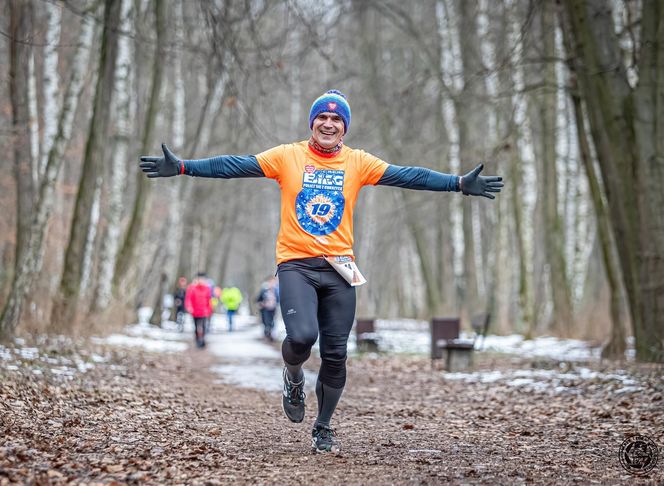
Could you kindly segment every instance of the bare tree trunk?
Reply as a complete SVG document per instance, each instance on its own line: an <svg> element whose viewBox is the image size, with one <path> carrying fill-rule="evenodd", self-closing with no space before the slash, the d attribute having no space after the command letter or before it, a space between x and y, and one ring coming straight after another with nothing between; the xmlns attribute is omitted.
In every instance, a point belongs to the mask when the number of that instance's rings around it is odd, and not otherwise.
<svg viewBox="0 0 664 486"><path fill-rule="evenodd" d="M111 170L108 182L108 189L109 205L106 214L106 234L103 240L99 258L99 266L98 279L92 302L91 311L105 310L111 301L113 272L117 256L121 228L120 223L122 212L125 175L122 170ZM112 166L116 168L124 167L127 158L132 126L130 117L131 99L131 70L132 60L130 40L127 36L121 36L118 41L118 51L115 86L115 104L116 122L112 160ZM124 32L132 31L132 21L129 17L131 6L131 0L121 0L121 19L120 30Z"/></svg>
<svg viewBox="0 0 664 486"><path fill-rule="evenodd" d="M558 211L558 183L556 146L557 142L556 117L556 76L553 63L545 62L542 72L542 81L545 86L542 93L538 98L540 129L539 138L541 142L541 168L542 190L540 196L541 203L546 260L549 271L549 283L553 306L552 323L554 329L561 335L568 337L573 326L573 319L571 295L567 278L564 251L564 232L560 215ZM553 4L544 2L538 13L544 59L553 59L555 55L555 12L549 7Z"/></svg>
<svg viewBox="0 0 664 486"><path fill-rule="evenodd" d="M151 146L159 107L162 81L166 55L165 56L166 41L165 37L166 23L166 2L156 1L154 5L156 38L157 49L155 54L152 75L152 85L141 145L141 154L152 152ZM140 236L152 182L147 179L141 171L136 172L137 194L131 214L131 218L117 260L114 274L113 285L116 290L127 275L130 266L134 258L135 252Z"/></svg>
<svg viewBox="0 0 664 486"><path fill-rule="evenodd" d="M483 69L479 44L477 24L478 9L475 1L458 0L456 4L460 22L459 39L463 76L463 88L455 103L459 131L460 173L466 173L481 161L486 152L482 140L488 133L486 110L481 101L486 98L486 90L483 84L483 77L479 75ZM464 243L462 316L469 317L477 309L482 307L480 303L476 248L479 247L473 227L478 201L467 197L463 201L463 239Z"/></svg>
<svg viewBox="0 0 664 486"><path fill-rule="evenodd" d="M515 138L512 142L514 145L514 150L508 167L511 207L511 212L514 218L515 230L514 238L516 245L516 251L518 255L518 297L519 307L524 328L528 337L532 337L534 330L534 321L532 313L533 305L527 260L528 257L524 240L524 214L523 201L518 188L522 186L523 180L522 169L523 162L521 159Z"/></svg>
<svg viewBox="0 0 664 486"><path fill-rule="evenodd" d="M44 177L41 183L37 200L33 211L29 243L13 281L10 295L0 317L0 336L12 335L19 321L25 297L32 287L34 280L40 269L46 225L53 206L53 196L55 181L62 165L65 147L71 136L75 111L77 106L83 81L83 72L87 68L89 51L94 31L94 22L83 22L82 29L78 38L78 44L72 60L69 77L58 124L58 130L53 142L49 155Z"/></svg>
<svg viewBox="0 0 664 486"><path fill-rule="evenodd" d="M438 286L439 281L435 273L438 267L431 261L429 247L425 237L424 230L416 215L412 214L406 217L406 223L410 234L413 240L418 258L418 264L425 286L426 308L426 314L432 316L438 314L441 307L440 296L441 292ZM412 212L413 204L409 193L405 191L399 191L397 195L397 200L401 202L399 205L405 208L406 212Z"/></svg>
<svg viewBox="0 0 664 486"><path fill-rule="evenodd" d="M638 235L639 248L636 257L640 292L634 292L640 312L640 319L633 323L634 327L636 353L639 360L664 362L664 210L664 115L664 3L655 1L642 2L642 25L641 54L639 60L639 82L634 94L635 115L633 119L638 149L632 152L639 156L636 174L637 199L640 231Z"/></svg>
<svg viewBox="0 0 664 486"><path fill-rule="evenodd" d="M35 55L33 50L29 55L28 70L28 125L30 140L29 144L30 150L31 172L32 178L33 196L35 196L36 189L39 184L39 166L40 162L39 151L39 116L38 107L37 82L35 70Z"/></svg>
<svg viewBox="0 0 664 486"><path fill-rule="evenodd" d="M624 321L627 317L628 311L625 307L624 290L621 285L620 270L613 239L613 231L606 206L602 194L599 176L596 172L586 129L581 97L578 88L574 63L569 63L572 74L570 93L573 106L580 158L583 165L588 182L597 223L597 230L602 256L603 265L609 290L611 327L609 340L605 345L602 351L602 357L612 359L623 359L625 355L626 343L626 335ZM561 23L565 45L571 55L572 51L569 26L565 24L565 20L561 15Z"/></svg>
<svg viewBox="0 0 664 486"><path fill-rule="evenodd" d="M161 327L162 323L163 309L163 300L168 290L168 286L169 278L166 272L162 272L160 276L157 294L155 298L155 304L153 307L153 312L149 322L154 325Z"/></svg>
<svg viewBox="0 0 664 486"><path fill-rule="evenodd" d="M17 224L15 262L14 269L17 274L21 262L27 249L30 236L30 221L33 208L34 192L30 144L29 105L29 61L31 54L29 39L32 28L32 6L30 0L11 0L9 4L10 16L10 60L9 85L12 113L12 121L14 172L17 190L16 219Z"/></svg>
<svg viewBox="0 0 664 486"><path fill-rule="evenodd" d="M85 151L81 176L79 183L75 207L59 290L55 299L51 315L51 326L58 331L70 330L75 320L80 298L86 243L92 229L91 212L99 179L99 170L103 159L104 147L110 116L109 108L112 102L116 63L118 30L121 2L117 0L106 0L104 12L104 30L101 43L99 70L93 105L93 111Z"/></svg>
<svg viewBox="0 0 664 486"><path fill-rule="evenodd" d="M664 128L660 122L664 117L664 7L660 2L642 2L642 21L638 70L639 80L635 91L630 87L620 53L609 5L599 0L566 0L564 4L567 13L582 94L587 106L591 131L605 187L610 215L613 225L631 315L637 358L643 361L664 362L664 240L664 190Z"/></svg>
<svg viewBox="0 0 664 486"><path fill-rule="evenodd" d="M614 359L622 359L626 350L624 317L627 313L624 308L622 290L619 279L619 268L617 262L617 257L614 253L611 224L603 200L598 177L595 170L588 142L580 99L578 92L573 91L572 97L574 105L575 117L578 135L580 156L586 173L596 214L598 235L601 247L603 264L610 292L610 310L611 322L610 339L602 351L602 357Z"/></svg>
<svg viewBox="0 0 664 486"><path fill-rule="evenodd" d="M519 126L516 119L516 113L521 109L522 97L515 94L508 99L498 102L499 113L497 114L499 130L503 132L503 144L500 149L508 164L504 169L508 177L507 193L501 196L501 202L506 201L505 212L511 216L505 226L510 227L512 233L509 240L512 246L509 257L511 260L513 280L516 290L516 299L518 303L508 317L510 324L495 320L499 330L506 332L520 332L532 335L532 294L530 286L530 274L527 263L529 257L525 242L524 225L525 213L524 200L527 196L523 190L523 161L520 154ZM519 49L518 30L520 26L517 21L517 16L514 7L504 5L496 6L500 20L496 37L496 58L504 63L515 64L514 69L500 69L498 73L499 88L505 92L514 93L518 90L516 84L522 73L523 68L519 66L514 52ZM502 262L497 268L505 267Z"/></svg>
<svg viewBox="0 0 664 486"><path fill-rule="evenodd" d="M193 262L191 248L192 241L183 234L188 232L188 227L195 218L198 211L197 209L201 203L199 199L201 194L193 191L193 181L187 177L181 180L177 200L185 202L183 211L186 215L181 232L182 246L178 259L177 270L178 275L189 275L199 270L196 266L199 262ZM202 146L207 147L209 140L212 121L220 109L226 90L226 76L222 76L212 83L208 83L208 90L205 97L205 101L197 123L197 128L194 135L184 149L185 153L191 154L196 152L197 148Z"/></svg>
<svg viewBox="0 0 664 486"><path fill-rule="evenodd" d="M457 312L457 289L454 263L456 256L453 242L452 204L450 199L446 197L441 197L436 199L437 212L435 245L438 245L436 272L436 286L439 290L438 301L434 312L439 315L452 315ZM441 143L447 146L447 157L441 156L439 162L438 170L445 173L451 173L451 164L448 156L451 151L451 141L447 129L444 114L446 106L444 92L441 86L437 91L435 118L436 131L439 135ZM443 44L442 32L445 28L437 0L433 0L431 4L431 15L436 18L436 25L439 36L434 48L435 57L439 60L438 66L439 78L445 69L442 52L446 48Z"/></svg>
<svg viewBox="0 0 664 486"><path fill-rule="evenodd" d="M174 183L169 185L169 190L172 194L169 215L171 225L168 237L168 251L170 256L167 262L165 270L174 287L177 278L182 275L178 273L183 239L183 206L183 187L188 182L186 178L179 178ZM185 144L186 124L186 108L185 85L183 77L182 60L182 48L177 48L173 56L173 75L174 83L172 131L173 147L180 154ZM184 41L183 22L183 4L176 5L173 17L175 25L175 37L177 46L181 47Z"/></svg>
<svg viewBox="0 0 664 486"><path fill-rule="evenodd" d="M39 162L39 180L43 177L48 160L49 153L53 144L58 128L58 103L59 81L58 67L59 57L57 48L60 41L62 17L61 6L54 4L46 3L47 21L46 45L44 47L44 68L43 93L44 97L43 118L43 138L41 146Z"/></svg>

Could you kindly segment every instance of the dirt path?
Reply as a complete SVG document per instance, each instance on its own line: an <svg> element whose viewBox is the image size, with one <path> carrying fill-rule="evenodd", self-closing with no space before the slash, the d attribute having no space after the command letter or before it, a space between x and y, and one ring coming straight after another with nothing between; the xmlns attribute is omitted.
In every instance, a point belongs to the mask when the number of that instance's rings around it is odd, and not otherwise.
<svg viewBox="0 0 664 486"><path fill-rule="evenodd" d="M220 384L209 368L219 361L209 353L191 350L178 354L150 354L138 352L99 350L108 360L68 379L47 370L34 374L35 359L26 359L23 366L0 367L0 485L57 483L118 484L409 484L618 483L634 481L619 465L618 449L626 434L644 433L664 445L664 406L661 368L641 367L632 369L644 390L626 393L604 378L615 370L604 369L601 376L573 383L567 391L528 389L497 380L476 383L447 379L425 357L356 357L349 359L350 379L336 417L336 427L344 448L341 456L311 454L309 437L316 396L307 396L307 416L303 424L292 424L283 417L278 394ZM508 377L511 369L536 366L544 371L548 365L479 354L477 369L500 370ZM664 482L664 457L650 474L649 481ZM89 350L82 355L94 358Z"/></svg>

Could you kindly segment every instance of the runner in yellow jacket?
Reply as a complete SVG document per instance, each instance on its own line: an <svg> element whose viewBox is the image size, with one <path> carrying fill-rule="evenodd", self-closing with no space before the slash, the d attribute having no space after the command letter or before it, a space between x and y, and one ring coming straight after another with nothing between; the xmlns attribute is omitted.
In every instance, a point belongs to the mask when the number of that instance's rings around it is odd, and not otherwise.
<svg viewBox="0 0 664 486"><path fill-rule="evenodd" d="M233 331L233 316L237 311L243 299L241 291L236 287L231 287L229 288L223 288L221 295L221 301L224 306L226 310L228 321L228 331L231 332Z"/></svg>

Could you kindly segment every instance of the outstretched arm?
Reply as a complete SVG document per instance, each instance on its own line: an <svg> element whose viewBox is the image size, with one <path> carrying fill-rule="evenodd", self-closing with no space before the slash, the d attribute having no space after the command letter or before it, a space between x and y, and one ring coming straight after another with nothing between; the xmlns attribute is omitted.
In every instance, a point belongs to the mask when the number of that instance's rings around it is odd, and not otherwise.
<svg viewBox="0 0 664 486"><path fill-rule="evenodd" d="M496 198L492 193L500 192L503 186L502 177L498 176L479 176L484 164L480 164L472 171L463 176L459 176L437 172L427 168L417 167L404 167L389 165L376 185L385 185L420 190L445 191L462 192L467 195L483 196L492 199Z"/></svg>
<svg viewBox="0 0 664 486"><path fill-rule="evenodd" d="M185 175L216 178L227 178L264 177L264 174L255 156L222 155L204 159L192 160L182 160L175 156L166 145L162 143L163 156L141 156L139 165L142 171L146 173L148 178L163 177L169 177L177 175Z"/></svg>

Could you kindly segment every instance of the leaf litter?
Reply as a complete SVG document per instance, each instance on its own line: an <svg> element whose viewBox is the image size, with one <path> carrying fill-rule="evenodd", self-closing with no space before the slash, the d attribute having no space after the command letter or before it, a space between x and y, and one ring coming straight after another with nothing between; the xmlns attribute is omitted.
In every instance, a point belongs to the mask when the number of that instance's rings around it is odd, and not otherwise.
<svg viewBox="0 0 664 486"><path fill-rule="evenodd" d="M664 386L661 366L603 362L569 363L477 352L473 372L448 373L422 355L354 355L349 358L347 386L334 420L344 453L336 457L310 453L310 431L316 407L315 394L307 395L307 415L303 424L292 424L283 417L280 393L222 384L210 369L224 363L224 359L192 348L176 353L153 353L139 349L124 349L93 342L44 341L0 349L0 484L301 484L324 478L324 482L339 484L405 484L620 483L634 480L619 466L618 449L626 436L637 433L650 436L658 445L664 444ZM664 482L664 465L660 463L644 481ZM315 372L315 357L308 365Z"/></svg>

